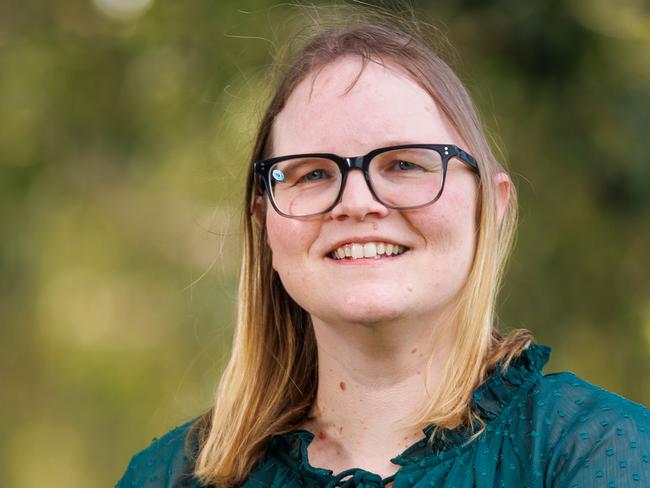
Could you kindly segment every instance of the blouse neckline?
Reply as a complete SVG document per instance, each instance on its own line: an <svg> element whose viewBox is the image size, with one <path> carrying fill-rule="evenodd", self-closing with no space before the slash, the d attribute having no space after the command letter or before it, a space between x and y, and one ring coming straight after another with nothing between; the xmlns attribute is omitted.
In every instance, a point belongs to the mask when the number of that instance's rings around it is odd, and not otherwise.
<svg viewBox="0 0 650 488"><path fill-rule="evenodd" d="M475 439L470 439L475 429L461 428L445 431L444 435L429 442L433 429L431 425L423 430L424 437L393 458L391 462L402 467L417 464L422 466L440 463L453 456L457 456L466 449L471 447L478 438L495 430L514 405L527 393L535 382L543 376L542 370L550 358L551 349L547 346L532 344L510 363L506 370L500 363L491 376L476 389L472 396L472 406L474 410L485 423L485 431ZM379 475L357 468L346 470L335 476L332 470L310 466L308 455L308 447L314 438L314 433L300 429L272 437L270 448L291 469L298 474L315 479L325 486L340 486L341 481L354 478L356 487L361 480L382 486L393 480L395 475L382 480Z"/></svg>

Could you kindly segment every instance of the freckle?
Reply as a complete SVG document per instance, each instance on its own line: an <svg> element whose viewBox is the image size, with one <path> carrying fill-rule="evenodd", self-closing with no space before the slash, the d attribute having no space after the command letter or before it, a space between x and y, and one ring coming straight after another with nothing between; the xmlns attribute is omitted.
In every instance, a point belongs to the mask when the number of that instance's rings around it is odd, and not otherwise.
<svg viewBox="0 0 650 488"><path fill-rule="evenodd" d="M411 350L411 354L413 354L417 352L417 347L416 347Z"/></svg>
<svg viewBox="0 0 650 488"><path fill-rule="evenodd" d="M325 431L320 431L318 436L320 440L324 440L323 441L327 439L327 435Z"/></svg>
<svg viewBox="0 0 650 488"><path fill-rule="evenodd" d="M345 391L347 386L345 382L340 382L339 386L342 391Z"/></svg>
<svg viewBox="0 0 650 488"><path fill-rule="evenodd" d="M413 290L413 288L409 286L408 285L407 290L408 292L412 292Z"/></svg>
<svg viewBox="0 0 650 488"><path fill-rule="evenodd" d="M417 376L418 375L421 375L421 372L420 371L416 371Z"/></svg>
<svg viewBox="0 0 650 488"><path fill-rule="evenodd" d="M337 456L340 456L341 454L341 453L338 449L336 452Z"/></svg>

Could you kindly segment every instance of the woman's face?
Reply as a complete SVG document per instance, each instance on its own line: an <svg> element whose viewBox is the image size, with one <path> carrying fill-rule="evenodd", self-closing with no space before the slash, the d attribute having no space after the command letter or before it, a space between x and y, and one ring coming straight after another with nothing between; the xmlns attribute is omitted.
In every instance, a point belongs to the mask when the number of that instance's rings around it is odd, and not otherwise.
<svg viewBox="0 0 650 488"><path fill-rule="evenodd" d="M304 220L283 217L267 204L265 222L274 265L289 295L315 319L332 324L354 323L370 325L386 321L408 319L435 320L446 311L466 280L474 255L476 222L477 178L461 161L452 160L449 165L444 193L435 204L416 210L400 211L387 208L372 198L361 171L351 170L340 203L327 214ZM299 84L276 119L272 135L273 156L315 152L327 152L345 156L363 155L375 148L407 143L445 143L466 146L447 122L429 95L399 69L369 63L356 81L361 65L356 57L344 57ZM380 258L332 259L332 252L345 245L362 245L367 242L396 244L408 249L401 255Z"/></svg>

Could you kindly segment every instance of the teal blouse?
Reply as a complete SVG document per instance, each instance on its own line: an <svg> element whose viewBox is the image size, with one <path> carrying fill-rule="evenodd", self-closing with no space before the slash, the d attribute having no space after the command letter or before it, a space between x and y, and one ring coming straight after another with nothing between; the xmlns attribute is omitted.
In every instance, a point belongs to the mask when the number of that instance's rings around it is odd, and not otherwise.
<svg viewBox="0 0 650 488"><path fill-rule="evenodd" d="M644 407L588 383L571 373L543 375L541 370L548 360L550 348L533 344L504 371L500 368L473 393L473 406L487 425L483 433L468 443L472 432L468 429L449 430L443 439L437 438L430 442L431 429L425 429L422 439L390 461L400 467L396 474L384 479L378 475L355 467L335 475L331 470L311 466L308 459L308 447L314 436L309 431L297 430L272 438L265 456L254 468L242 486L246 488L277 487L364 487L381 487L392 481L393 488L482 487L629 487L650 488L650 412ZM171 431L134 456L117 487L178 487L207 488L192 473L192 458L197 442L187 436L191 422Z"/></svg>

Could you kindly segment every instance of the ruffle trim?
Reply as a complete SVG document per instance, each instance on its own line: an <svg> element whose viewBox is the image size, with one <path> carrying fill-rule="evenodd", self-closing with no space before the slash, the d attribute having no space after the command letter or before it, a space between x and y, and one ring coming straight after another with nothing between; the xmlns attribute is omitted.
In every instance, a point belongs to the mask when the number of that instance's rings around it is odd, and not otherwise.
<svg viewBox="0 0 650 488"><path fill-rule="evenodd" d="M550 357L551 349L546 346L533 344L510 362L506 370L500 364L490 377L475 390L472 396L472 407L476 413L484 422L486 432L495 428L499 418L504 416L510 408L518 402L543 375L542 370ZM391 461L402 466L415 464L426 465L443 461L450 457L457 456L471 444L473 434L483 426L478 424L470 428L464 426L453 430L443 430L432 440L433 425L423 429L425 438L410 447Z"/></svg>
<svg viewBox="0 0 650 488"><path fill-rule="evenodd" d="M506 406L512 403L513 397L518 394L526 393L527 389L522 387L531 385L543 376L542 370L550 358L551 350L548 346L532 344L510 363L509 369L505 370L499 365L493 375L476 389L472 397L472 406L479 416L486 422L493 420L499 416Z"/></svg>
<svg viewBox="0 0 650 488"><path fill-rule="evenodd" d="M532 344L510 363L506 370L500 364L491 376L474 391L472 398L472 407L486 424L486 431L492 430L498 418L522 397L526 395L535 382L543 376L542 370L550 358L551 350L548 346ZM395 464L405 466L417 464L421 467L442 461L451 456L457 456L468 444L474 429L461 428L445 432L441 439L431 440L432 426L422 430L425 437L391 460ZM271 439L271 450L290 467L301 475L313 478L326 483L332 481L333 471L314 467L309 464L307 450L314 437L311 432L304 430L295 430ZM359 468L345 471L335 478L355 473L358 475L378 477ZM379 481L376 486L384 486Z"/></svg>

